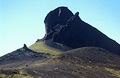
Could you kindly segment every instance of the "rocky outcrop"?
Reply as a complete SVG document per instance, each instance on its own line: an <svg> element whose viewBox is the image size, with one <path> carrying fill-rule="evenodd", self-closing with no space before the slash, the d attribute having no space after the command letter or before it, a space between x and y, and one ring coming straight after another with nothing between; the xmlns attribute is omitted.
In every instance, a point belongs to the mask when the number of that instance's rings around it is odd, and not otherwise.
<svg viewBox="0 0 120 78"><path fill-rule="evenodd" d="M46 55L43 53L38 53L33 51L28 48L27 47L25 43L23 47L24 48L17 49L17 50L7 54L1 57L0 58L0 65L3 65L4 67L4 64L12 64L12 63L21 64L29 62L33 62L39 60L45 59L47 57L43 55ZM18 63L18 62L19 62L20 63ZM13 65L13 66L14 66L15 65Z"/></svg>
<svg viewBox="0 0 120 78"><path fill-rule="evenodd" d="M65 25L68 20L73 16L73 13L66 7L58 7L58 8L54 10L47 14L47 15L44 21L45 25L46 31L45 39L50 39L52 36L55 30L55 27L59 25L63 26L64 25Z"/></svg>
<svg viewBox="0 0 120 78"><path fill-rule="evenodd" d="M104 34L97 29L88 24L81 20L79 16L79 12L77 12L74 16L73 14L68 8L64 7L58 7L58 8L54 10L49 13L48 14L45 19L46 34L44 38L44 40L52 39L54 42L58 42L73 48L88 47L90 46L95 47L99 47L103 48L112 52L120 55L120 45L116 42L113 40L109 38Z"/></svg>

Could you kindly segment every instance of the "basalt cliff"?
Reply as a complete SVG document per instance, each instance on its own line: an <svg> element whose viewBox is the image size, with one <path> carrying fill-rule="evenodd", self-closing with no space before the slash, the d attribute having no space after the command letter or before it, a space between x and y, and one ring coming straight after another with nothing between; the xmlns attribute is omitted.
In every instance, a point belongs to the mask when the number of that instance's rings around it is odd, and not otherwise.
<svg viewBox="0 0 120 78"><path fill-rule="evenodd" d="M78 12L74 14L66 7L59 7L54 10L48 13L46 17L45 16L44 24L45 22L46 33L44 39L44 40L48 40L50 39L54 42L58 42L65 45L75 49L75 48L86 47L99 47L115 53L115 54L119 54L120 56L120 45L115 41L111 39L97 29L85 22L81 20L81 18L79 16L79 12Z"/></svg>

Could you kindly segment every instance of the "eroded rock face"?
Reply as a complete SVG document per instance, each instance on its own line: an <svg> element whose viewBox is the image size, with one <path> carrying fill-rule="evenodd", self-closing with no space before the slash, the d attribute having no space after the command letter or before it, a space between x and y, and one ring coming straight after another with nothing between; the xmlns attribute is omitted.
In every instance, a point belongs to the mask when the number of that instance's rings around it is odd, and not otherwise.
<svg viewBox="0 0 120 78"><path fill-rule="evenodd" d="M45 19L46 31L46 35L44 39L46 40L51 39L55 42L58 42L73 48L87 47L91 46L104 48L105 49L120 55L120 45L116 42L113 40L109 38L101 32L95 28L81 20L79 16L79 15L78 11L74 16L73 13L69 10L67 9L69 8L64 7L60 7L52 11L47 15ZM61 16L59 15L61 12Z"/></svg>
<svg viewBox="0 0 120 78"><path fill-rule="evenodd" d="M52 37L53 33L55 30L55 28L53 27L55 27L59 25L59 26L62 25L62 26L66 24L66 23L73 15L73 13L66 7L59 7L54 10L48 13L44 21L46 30L46 35L45 39L50 39Z"/></svg>

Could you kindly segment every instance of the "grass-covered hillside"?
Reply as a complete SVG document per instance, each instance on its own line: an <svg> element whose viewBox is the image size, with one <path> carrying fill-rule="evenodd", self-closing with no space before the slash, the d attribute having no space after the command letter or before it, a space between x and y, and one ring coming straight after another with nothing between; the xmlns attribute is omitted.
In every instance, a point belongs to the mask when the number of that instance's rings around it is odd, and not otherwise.
<svg viewBox="0 0 120 78"><path fill-rule="evenodd" d="M5 69L1 69L0 72L0 77L3 78L120 78L120 56L117 55L109 52L103 49L94 47L82 47L84 48L80 48L73 50L71 50L61 54L53 56L49 58L42 61L40 61L30 64L26 67L22 67Z"/></svg>
<svg viewBox="0 0 120 78"><path fill-rule="evenodd" d="M43 53L49 53L51 55L57 55L64 51L67 51L71 49L72 48L70 48L59 43L52 42L51 40L48 40L44 41L39 41L35 43L29 47L30 49L36 52Z"/></svg>
<svg viewBox="0 0 120 78"><path fill-rule="evenodd" d="M109 52L101 48L91 47L82 47L84 48L80 48L66 52L62 54L55 56L43 62L38 62L30 66L30 69L36 71L36 72L40 72L42 74L38 74L40 77L45 78L62 78L60 77L67 78L120 78L120 56L117 55Z"/></svg>
<svg viewBox="0 0 120 78"><path fill-rule="evenodd" d="M36 74L43 78L62 78L60 77L67 78L120 78L120 56L117 55L105 50L101 48L91 47L82 47L84 48L80 48L73 50L71 50L69 51L56 56L54 56L47 60L43 62L38 62L30 66L30 69L40 73L41 74Z"/></svg>

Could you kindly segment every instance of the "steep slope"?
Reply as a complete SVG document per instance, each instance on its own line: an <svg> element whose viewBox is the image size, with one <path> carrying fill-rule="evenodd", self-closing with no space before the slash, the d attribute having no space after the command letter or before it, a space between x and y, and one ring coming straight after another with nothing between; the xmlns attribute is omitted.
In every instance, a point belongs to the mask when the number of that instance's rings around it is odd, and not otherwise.
<svg viewBox="0 0 120 78"><path fill-rule="evenodd" d="M52 31L54 31L55 26L58 25L65 25L67 21L71 18L72 15L73 17L73 13L66 7L59 7L49 13L47 15L45 18L44 22L45 24L47 34L46 32L45 37L45 39L50 39L52 37L53 33ZM52 19L51 20L51 18L52 18Z"/></svg>
<svg viewBox="0 0 120 78"><path fill-rule="evenodd" d="M69 51L65 53L55 56L52 57L43 61L37 62L33 64L29 65L30 66L25 68L9 69L2 69L0 72L1 75L0 76L4 76L5 77L10 73L11 73L12 70L12 75L10 74L11 78L15 76L18 77L20 76L25 77L30 76L34 78L62 78L60 77L65 78L120 78L120 56L117 55L109 52L101 48L91 47L84 47L82 48L81 48ZM21 74L21 71L25 72L25 74ZM13 73L13 72L17 72L18 73ZM6 72L8 73L5 73Z"/></svg>
<svg viewBox="0 0 120 78"><path fill-rule="evenodd" d="M71 48L59 43L52 42L51 40L44 40L46 41L40 40L42 41L38 41L29 47L30 49L36 52L41 53L46 53L52 55L56 55L62 53L60 52L71 50Z"/></svg>
<svg viewBox="0 0 120 78"><path fill-rule="evenodd" d="M72 15L72 12L67 8L66 10L66 7L58 7L58 8L54 10L51 12L49 12L45 19L46 34L44 38L46 40L52 39L55 42L57 42L65 45L75 49L75 48L86 47L86 46L89 47L89 46L94 47L100 47L105 49L111 52L113 52L119 55L120 55L120 45L115 41L109 38L104 34L97 29L81 20L81 18L79 16L79 12L78 12L74 15ZM64 22L59 20L55 21L57 20L55 18L63 20L66 18L68 18ZM66 13L70 13L70 15L68 14L70 16L66 16ZM62 22L65 24L60 23L58 22ZM58 16L61 14L61 17ZM60 18L63 17L65 18ZM47 18L47 22L46 20Z"/></svg>

